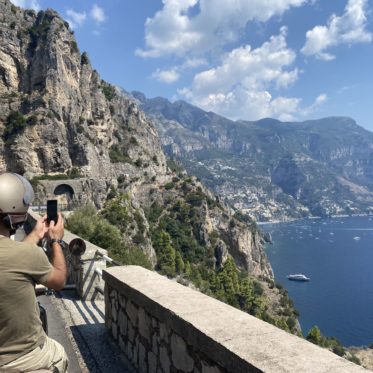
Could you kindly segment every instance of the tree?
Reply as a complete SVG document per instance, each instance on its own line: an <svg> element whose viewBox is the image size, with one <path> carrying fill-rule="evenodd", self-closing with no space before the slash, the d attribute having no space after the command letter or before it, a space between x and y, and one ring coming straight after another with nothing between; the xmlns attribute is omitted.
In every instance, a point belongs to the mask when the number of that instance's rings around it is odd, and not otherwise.
<svg viewBox="0 0 373 373"><path fill-rule="evenodd" d="M166 232L162 230L159 234L154 243L157 251L158 261L158 266L161 271L168 276L174 277L176 273L176 268L175 264L176 254L174 249L171 244L171 240L170 235Z"/></svg>
<svg viewBox="0 0 373 373"><path fill-rule="evenodd" d="M181 255L179 251L176 251L176 255L175 262L176 272L179 274L183 272L184 270L185 265Z"/></svg>
<svg viewBox="0 0 373 373"><path fill-rule="evenodd" d="M313 326L310 330L306 338L309 341L313 343L318 345L323 346L324 338L321 333L320 329L316 326Z"/></svg>

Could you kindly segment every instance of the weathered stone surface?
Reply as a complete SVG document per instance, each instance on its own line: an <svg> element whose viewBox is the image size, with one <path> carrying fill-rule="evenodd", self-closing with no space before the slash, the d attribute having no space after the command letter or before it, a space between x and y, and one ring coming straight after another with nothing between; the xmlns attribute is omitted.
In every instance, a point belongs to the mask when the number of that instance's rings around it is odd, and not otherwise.
<svg viewBox="0 0 373 373"><path fill-rule="evenodd" d="M126 315L122 309L119 310L118 319L118 323L120 332L122 335L126 335L127 334L127 330L128 320Z"/></svg>
<svg viewBox="0 0 373 373"><path fill-rule="evenodd" d="M126 298L122 295L120 293L119 298L119 303L120 307L124 309L126 305Z"/></svg>
<svg viewBox="0 0 373 373"><path fill-rule="evenodd" d="M178 369L184 372L192 372L194 365L194 361L188 352L186 343L181 337L174 333L171 336L171 345L172 361L174 366Z"/></svg>
<svg viewBox="0 0 373 373"><path fill-rule="evenodd" d="M156 373L157 369L157 356L153 352L149 352L148 355L148 369L149 373Z"/></svg>
<svg viewBox="0 0 373 373"><path fill-rule="evenodd" d="M139 364L140 372L144 372L146 373L147 371L146 354L146 350L144 346L140 343L139 346Z"/></svg>
<svg viewBox="0 0 373 373"><path fill-rule="evenodd" d="M160 335L160 339L166 343L170 342L169 341L169 332L170 332L168 328L165 324L161 323L159 327Z"/></svg>
<svg viewBox="0 0 373 373"><path fill-rule="evenodd" d="M207 362L201 361L202 367L202 373L221 373L221 371L218 367L214 366L211 366L206 363Z"/></svg>
<svg viewBox="0 0 373 373"><path fill-rule="evenodd" d="M138 308L130 301L128 301L126 307L126 312L132 324L136 327L138 324Z"/></svg>
<svg viewBox="0 0 373 373"><path fill-rule="evenodd" d="M145 309L139 308L138 317L138 326L140 335L142 335L149 343L150 345L151 341L151 332L152 328L151 323L151 319L144 310Z"/></svg>
<svg viewBox="0 0 373 373"><path fill-rule="evenodd" d="M117 324L113 323L112 322L111 331L112 335L115 340L117 340L118 336L118 329Z"/></svg>
<svg viewBox="0 0 373 373"><path fill-rule="evenodd" d="M160 349L160 362L162 369L164 373L169 373L170 371L171 363L168 355L167 348L163 346L161 346Z"/></svg>
<svg viewBox="0 0 373 373"><path fill-rule="evenodd" d="M135 341L135 330L131 323L128 323L128 338L130 342L134 343Z"/></svg>

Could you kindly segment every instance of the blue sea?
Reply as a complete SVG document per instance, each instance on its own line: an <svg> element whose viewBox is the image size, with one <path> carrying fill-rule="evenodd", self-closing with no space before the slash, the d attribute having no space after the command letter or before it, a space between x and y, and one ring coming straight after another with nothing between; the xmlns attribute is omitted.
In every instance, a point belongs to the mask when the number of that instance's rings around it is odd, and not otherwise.
<svg viewBox="0 0 373 373"><path fill-rule="evenodd" d="M305 220L288 223L269 224L261 225L260 230L272 233L273 244L265 248L275 274L275 280L286 288L300 314L299 320L305 336L313 325L318 325L324 335L337 337L345 346L353 346L370 345L373 341L373 217L348 217L341 218ZM311 278L310 282L295 282L287 280L286 275L296 273L302 273Z"/></svg>

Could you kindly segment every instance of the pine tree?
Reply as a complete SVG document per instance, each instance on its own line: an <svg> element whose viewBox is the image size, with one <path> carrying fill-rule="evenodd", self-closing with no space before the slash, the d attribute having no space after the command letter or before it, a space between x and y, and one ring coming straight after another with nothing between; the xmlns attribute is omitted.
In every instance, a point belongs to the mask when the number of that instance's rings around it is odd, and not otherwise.
<svg viewBox="0 0 373 373"><path fill-rule="evenodd" d="M176 255L175 251L171 244L171 239L169 234L165 231L161 231L156 241L157 252L159 269L165 274L170 277L174 277L176 273L175 263Z"/></svg>
<svg viewBox="0 0 373 373"><path fill-rule="evenodd" d="M176 273L180 274L181 273L184 271L185 265L181 255L179 251L176 251L175 263Z"/></svg>

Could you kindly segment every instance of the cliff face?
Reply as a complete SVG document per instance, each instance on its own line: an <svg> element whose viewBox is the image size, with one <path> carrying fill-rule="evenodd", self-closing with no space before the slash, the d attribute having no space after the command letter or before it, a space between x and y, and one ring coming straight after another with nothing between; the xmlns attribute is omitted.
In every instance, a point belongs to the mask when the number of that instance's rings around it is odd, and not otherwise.
<svg viewBox="0 0 373 373"><path fill-rule="evenodd" d="M131 216L139 215L144 222L141 233L143 237L136 244L144 250L155 264L156 257L145 211L156 202L161 203L170 198L182 200L186 196L178 189L170 190L163 187L174 179L175 174L168 169L156 129L134 102L111 85L102 80L96 71L92 69L87 54L80 54L74 35L66 23L52 10L37 13L16 7L7 0L0 0L0 171L7 170L17 172L37 182L38 196L41 201L53 194L58 181L44 180L59 176L64 188L74 188L75 194L69 196L79 202L93 201L97 207L102 207L110 194L122 192L130 196L128 207ZM255 275L262 275L272 278L273 274L260 242L261 238L257 232L252 233L246 224L238 222L234 227L228 223L233 219L232 212L226 207L201 205L195 206L198 212L193 234L205 236L203 248L217 253L222 263L229 252L234 257L238 265ZM138 228L136 224L125 234L127 242L134 244ZM217 232L219 239L212 241L208 236L212 231ZM198 188L209 194L196 180L191 190Z"/></svg>
<svg viewBox="0 0 373 373"><path fill-rule="evenodd" d="M230 203L260 220L283 220L289 218L299 218L310 215L327 216L338 214L364 213L373 211L373 134L359 126L351 118L335 117L296 123L285 123L272 119L264 119L256 122L240 121L235 122L210 112L206 112L183 101L171 102L162 98L148 99L138 92L132 92L133 97L154 120L161 136L164 148L167 153L180 159L188 171L200 177L203 182L217 193L228 199Z"/></svg>
<svg viewBox="0 0 373 373"><path fill-rule="evenodd" d="M1 1L0 9L3 20L1 28L0 72L1 76L0 85L1 96L0 107L2 137L0 163L3 169L7 168L31 176L49 173L62 173L78 167L82 176L89 178L111 178L121 173L138 175L137 166L130 163L140 160L142 164L146 164L149 177L158 174L162 175L166 173L165 157L160 149L156 131L137 107L123 96L117 93L114 87L101 80L97 72L92 69L86 54L80 54L74 37L67 24L51 10L36 15L31 11L24 11L11 5L8 1ZM120 143L120 149L128 148L128 163L111 163L110 158L110 149L119 150L116 146ZM15 128L9 131L10 120L9 115L15 112L20 114L12 125L21 127L21 122L26 121L24 128ZM158 162L152 160L152 156L157 156Z"/></svg>

